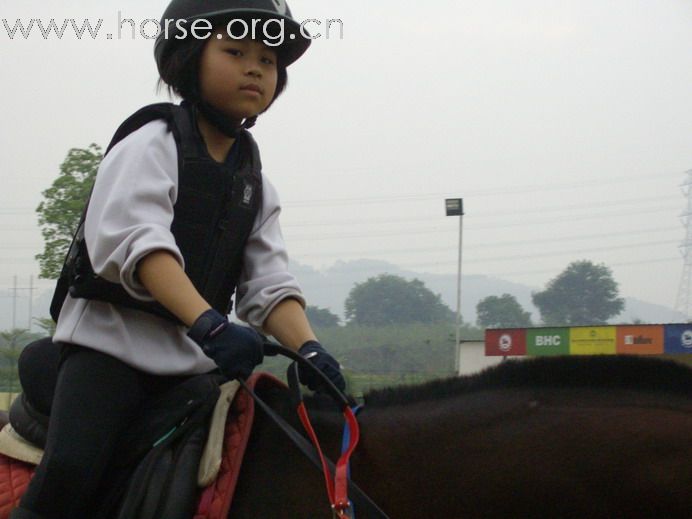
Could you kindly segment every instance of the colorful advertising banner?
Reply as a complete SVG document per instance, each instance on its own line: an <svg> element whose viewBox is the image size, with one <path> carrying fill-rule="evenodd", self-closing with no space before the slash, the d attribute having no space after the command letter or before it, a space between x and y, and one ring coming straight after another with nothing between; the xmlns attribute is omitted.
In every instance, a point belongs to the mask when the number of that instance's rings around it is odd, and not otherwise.
<svg viewBox="0 0 692 519"><path fill-rule="evenodd" d="M598 327L574 327L570 328L570 353L577 355L606 354L616 354L616 328L613 326L600 326Z"/></svg>
<svg viewBox="0 0 692 519"><path fill-rule="evenodd" d="M521 356L526 355L526 329L495 329L491 330L486 330L485 337L485 352L486 356Z"/></svg>
<svg viewBox="0 0 692 519"><path fill-rule="evenodd" d="M692 324L672 324L670 325L665 325L665 353L675 354L684 353L692 353Z"/></svg>
<svg viewBox="0 0 692 519"><path fill-rule="evenodd" d="M662 354L664 351L664 327L660 325L642 325L638 326L618 326L616 332L616 353L621 354L635 354L639 355L656 354Z"/></svg>
<svg viewBox="0 0 692 519"><path fill-rule="evenodd" d="M564 355L569 355L570 351L569 345L570 343L570 328L535 328L533 329L527 329L526 342L528 355L537 356Z"/></svg>
<svg viewBox="0 0 692 519"><path fill-rule="evenodd" d="M677 354L692 354L692 323L682 324L593 326L489 329L485 330L485 356L538 356L616 354L642 355Z"/></svg>

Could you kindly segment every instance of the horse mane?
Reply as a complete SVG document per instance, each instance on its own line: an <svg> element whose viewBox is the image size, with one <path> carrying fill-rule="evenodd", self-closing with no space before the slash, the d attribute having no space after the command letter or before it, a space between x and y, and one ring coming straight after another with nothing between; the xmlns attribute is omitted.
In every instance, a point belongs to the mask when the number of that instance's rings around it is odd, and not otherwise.
<svg viewBox="0 0 692 519"><path fill-rule="evenodd" d="M514 388L549 387L563 388L592 387L649 390L692 396L692 368L673 361L649 357L596 355L590 356L540 357L518 360L508 360L476 374L437 380L418 385L399 386L371 391L363 397L368 406L384 406L454 397L460 394L492 389Z"/></svg>

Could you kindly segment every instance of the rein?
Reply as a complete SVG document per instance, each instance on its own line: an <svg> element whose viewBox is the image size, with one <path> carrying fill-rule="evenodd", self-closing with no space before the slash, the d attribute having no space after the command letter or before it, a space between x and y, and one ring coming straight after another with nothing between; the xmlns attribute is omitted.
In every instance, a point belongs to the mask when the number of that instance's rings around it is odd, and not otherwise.
<svg viewBox="0 0 692 519"><path fill-rule="evenodd" d="M271 419L324 475L327 492L334 516L339 519L353 519L353 505L363 511L365 517L376 519L390 519L349 477L349 459L356 447L359 437L359 426L352 409L355 405L353 399L344 395L326 376L309 361L297 353L272 342L265 342L264 347L265 355L272 356L279 354L294 361L288 371L288 379L292 400L296 406L300 420L312 442L312 444L276 413L240 378L240 384ZM341 408L349 433L348 441L336 464L323 454L319 441L312 427L303 399L298 380L298 363L306 366L319 375L327 392ZM352 503L348 497L349 491L353 498Z"/></svg>
<svg viewBox="0 0 692 519"><path fill-rule="evenodd" d="M331 474L316 434L312 426L298 383L298 365L293 363L288 372L289 387L291 388L299 417L319 456L330 502L337 518L348 518L347 512L352 507L348 498L347 491L349 460L359 440L359 426L351 407L348 403L342 406L342 410L349 433L349 442L337 461L334 476Z"/></svg>

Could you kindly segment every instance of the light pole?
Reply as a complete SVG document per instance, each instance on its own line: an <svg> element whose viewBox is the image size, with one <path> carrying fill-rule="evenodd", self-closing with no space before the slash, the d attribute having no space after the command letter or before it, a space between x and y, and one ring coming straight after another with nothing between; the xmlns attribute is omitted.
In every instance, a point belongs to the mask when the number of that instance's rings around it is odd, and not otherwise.
<svg viewBox="0 0 692 519"><path fill-rule="evenodd" d="M460 363L460 338L461 316L461 276L462 254L462 240L463 218L464 213L463 208L463 199L459 198L445 200L446 216L459 216L459 231L458 254L457 287L457 303L456 326L455 359L455 368L457 375L460 370L459 361Z"/></svg>

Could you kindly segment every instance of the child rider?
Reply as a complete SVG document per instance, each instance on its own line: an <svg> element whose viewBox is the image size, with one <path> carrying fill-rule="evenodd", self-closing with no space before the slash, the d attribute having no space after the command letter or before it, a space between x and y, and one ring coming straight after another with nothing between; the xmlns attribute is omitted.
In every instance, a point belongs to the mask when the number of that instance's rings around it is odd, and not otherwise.
<svg viewBox="0 0 692 519"><path fill-rule="evenodd" d="M59 370L49 410L50 418L45 454L12 519L68 519L96 517L98 498L117 439L145 400L188 377L218 369L229 378L247 377L263 358L261 337L252 329L228 322L226 307L234 288L238 317L310 359L342 390L345 384L336 360L318 343L304 312L305 301L295 278L287 271L287 255L279 225L280 203L275 189L259 169L259 154L247 130L286 87L286 68L303 54L310 43L283 0L171 0L160 25L170 28L156 40L155 55L162 82L184 100L176 113L189 117L202 163L215 172L197 171L193 177L179 170L179 149L169 120L153 119L115 142L101 162L83 226L85 251L77 262L91 269L91 291L74 291L63 299L53 340L39 341L26 349L21 362L25 364L43 348L58 358ZM240 179L251 163L240 206L256 204L246 238L222 254L229 230L218 233L213 208L235 174ZM227 33L229 20L261 20L255 27L284 31L279 45L276 33L238 39ZM169 30L206 19L213 28L204 40ZM319 381L309 370L301 370L301 382L316 390ZM25 394L31 399L31 385L42 381L22 379Z"/></svg>

